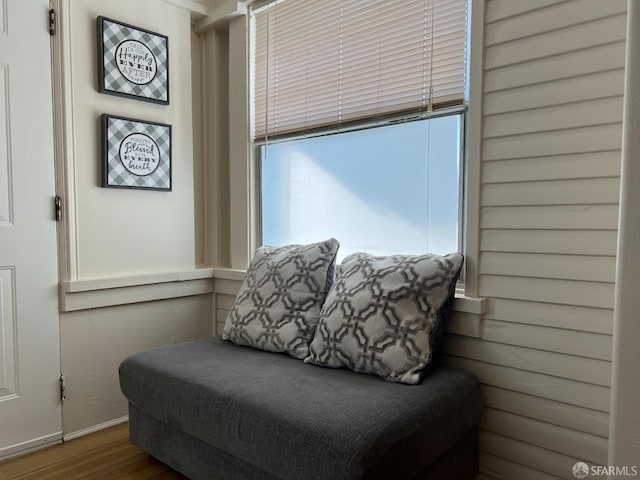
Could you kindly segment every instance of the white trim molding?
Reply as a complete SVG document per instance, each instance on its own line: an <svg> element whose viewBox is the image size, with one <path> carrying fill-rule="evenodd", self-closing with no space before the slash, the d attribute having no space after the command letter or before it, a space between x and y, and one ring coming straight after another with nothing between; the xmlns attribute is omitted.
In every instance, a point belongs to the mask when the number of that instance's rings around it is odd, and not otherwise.
<svg viewBox="0 0 640 480"><path fill-rule="evenodd" d="M0 449L0 461L4 461L14 457L28 454L33 452L62 442L63 438L62 432L61 431L15 445Z"/></svg>
<svg viewBox="0 0 640 480"><path fill-rule="evenodd" d="M229 205L230 218L234 220L230 226L231 268L244 268L248 266L253 249L252 235L257 226L253 222L255 216L252 208L255 192L251 190L255 185L252 176L254 172L251 164L250 129L251 118L249 110L250 81L249 62L249 39L248 16L232 20L229 24L229 48L228 69L229 105L234 105L229 110L229 180L230 184Z"/></svg>
<svg viewBox="0 0 640 480"><path fill-rule="evenodd" d="M467 132L465 172L464 237L465 269L465 294L474 297L478 295L479 289L479 273L478 266L480 254L479 246L480 224L480 211L482 167L483 84L484 66L484 24L485 0L471 0L470 4L471 8L469 62L469 76L468 80L469 88L469 105L466 124Z"/></svg>
<svg viewBox="0 0 640 480"><path fill-rule="evenodd" d="M194 32L199 33L224 25L233 17L246 14L247 8L247 3L242 1L230 0L163 0L167 3L187 10L191 13L191 18Z"/></svg>
<svg viewBox="0 0 640 480"><path fill-rule="evenodd" d="M94 426L76 431L68 434L63 434L63 441L69 441L81 437L109 428L128 422L130 416L126 415L125 416L104 422Z"/></svg>
<svg viewBox="0 0 640 480"><path fill-rule="evenodd" d="M70 11L70 0L52 0L52 8L56 11L57 33L52 38L52 67L54 114L56 192L62 199L61 217L58 228L59 275L61 279L75 280L78 276L77 240L78 228L77 212L76 157L74 147L75 143L73 137L74 128L73 107L73 81L71 60L73 47L71 40L71 26L67 16Z"/></svg>
<svg viewBox="0 0 640 480"><path fill-rule="evenodd" d="M210 9L207 13L207 15L196 22L193 27L194 32L199 33L205 32L213 28L219 27L228 23L232 19L236 17L246 15L247 11L247 6L246 2L231 0L222 0L214 9ZM176 0L167 0L171 2Z"/></svg>
<svg viewBox="0 0 640 480"><path fill-rule="evenodd" d="M196 16L195 20L212 14L214 1L212 0L205 2L200 2L192 0L163 0L167 3L189 11Z"/></svg>
<svg viewBox="0 0 640 480"><path fill-rule="evenodd" d="M246 270L239 269L221 268L215 268L213 274L214 278L219 279L243 281L246 274Z"/></svg>
<svg viewBox="0 0 640 480"><path fill-rule="evenodd" d="M213 293L213 269L209 268L151 274L85 280L65 281L61 282L60 295L60 311L66 312L160 300L190 296L209 294Z"/></svg>

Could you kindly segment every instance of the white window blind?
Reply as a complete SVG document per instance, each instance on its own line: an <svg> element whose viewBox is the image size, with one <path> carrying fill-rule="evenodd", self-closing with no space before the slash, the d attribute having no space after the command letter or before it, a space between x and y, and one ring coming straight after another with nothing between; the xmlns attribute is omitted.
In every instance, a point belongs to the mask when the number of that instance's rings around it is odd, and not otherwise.
<svg viewBox="0 0 640 480"><path fill-rule="evenodd" d="M262 138L310 131L405 112L417 112L463 103L465 94L466 68L467 0L281 0L255 10L255 69L254 74L255 138Z"/></svg>

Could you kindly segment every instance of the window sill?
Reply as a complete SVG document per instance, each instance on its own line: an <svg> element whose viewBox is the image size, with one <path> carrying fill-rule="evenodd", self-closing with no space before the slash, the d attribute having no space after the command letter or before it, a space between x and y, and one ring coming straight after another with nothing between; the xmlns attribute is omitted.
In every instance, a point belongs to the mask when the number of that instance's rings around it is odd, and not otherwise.
<svg viewBox="0 0 640 480"><path fill-rule="evenodd" d="M112 306L122 305L213 293L213 268L205 268L149 274L84 280L66 281L60 283L60 311L67 312Z"/></svg>
<svg viewBox="0 0 640 480"><path fill-rule="evenodd" d="M471 297L467 296L462 292L456 291L453 306L453 310L458 312L479 315L486 313L487 305L487 298Z"/></svg>
<svg viewBox="0 0 640 480"><path fill-rule="evenodd" d="M240 282L244 280L246 274L246 270L241 269L223 268L213 268L213 278L217 279L232 280L238 281Z"/></svg>

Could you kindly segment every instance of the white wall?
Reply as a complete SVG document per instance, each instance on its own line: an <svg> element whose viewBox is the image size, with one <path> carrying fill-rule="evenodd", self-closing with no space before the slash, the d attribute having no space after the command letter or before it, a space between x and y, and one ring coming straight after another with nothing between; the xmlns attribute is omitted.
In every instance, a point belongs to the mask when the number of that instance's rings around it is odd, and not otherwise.
<svg viewBox="0 0 640 480"><path fill-rule="evenodd" d="M117 371L120 362L129 355L158 346L210 336L210 294L176 299L94 309L65 313L61 319L61 340L62 367L66 380L66 398L63 408L63 431L66 436L124 416L128 414L126 400L120 392Z"/></svg>
<svg viewBox="0 0 640 480"><path fill-rule="evenodd" d="M59 120L58 135L64 130L63 143L65 153L58 161L63 177L65 214L60 228L67 234L61 246L61 340L62 368L67 384L67 398L63 407L63 430L66 437L127 415L126 402L119 389L117 367L126 356L155 346L208 336L211 332L211 270L196 271L195 235L195 203L201 204L201 191L194 193L194 141L192 99L192 18L189 10L163 0L82 0L60 0L58 5L59 31L55 41L61 43L56 66L63 76L58 78ZM97 93L96 18L101 15L168 35L170 64L170 106L165 106ZM101 188L100 116L106 113L171 124L173 128L172 145L173 191L165 192ZM197 169L202 158L200 153L195 159ZM196 54L196 73L199 60Z"/></svg>
<svg viewBox="0 0 640 480"><path fill-rule="evenodd" d="M193 165L191 98L191 29L189 12L159 0L109 1L91 0L73 3L69 18L71 30L71 60L73 92L73 150L76 162L78 246L77 251L78 278L82 279L145 272L194 268ZM96 84L96 18L99 14L169 36L170 105L165 106L97 93ZM99 115L106 113L171 124L173 128L172 141L173 192L168 192L111 189L101 188Z"/></svg>

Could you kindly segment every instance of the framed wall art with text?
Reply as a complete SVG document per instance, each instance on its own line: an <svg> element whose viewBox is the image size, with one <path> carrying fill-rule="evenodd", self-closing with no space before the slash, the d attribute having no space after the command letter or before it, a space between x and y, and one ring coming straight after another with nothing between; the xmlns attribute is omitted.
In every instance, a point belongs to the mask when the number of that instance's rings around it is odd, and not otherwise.
<svg viewBox="0 0 640 480"><path fill-rule="evenodd" d="M98 90L102 93L130 97L140 100L169 105L169 62L168 39L169 37L101 16L97 18L98 76Z"/></svg>
<svg viewBox="0 0 640 480"><path fill-rule="evenodd" d="M171 147L171 125L103 114L101 118L102 142L102 187L127 188L172 191Z"/></svg>

